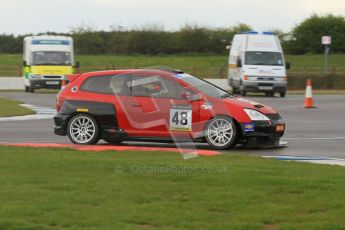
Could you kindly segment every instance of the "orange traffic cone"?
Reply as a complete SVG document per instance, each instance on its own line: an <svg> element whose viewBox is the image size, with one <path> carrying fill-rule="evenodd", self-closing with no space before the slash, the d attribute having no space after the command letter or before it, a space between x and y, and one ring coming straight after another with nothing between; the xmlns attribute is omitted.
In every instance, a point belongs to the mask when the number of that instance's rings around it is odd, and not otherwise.
<svg viewBox="0 0 345 230"><path fill-rule="evenodd" d="M66 82L64 78L61 82L61 90L65 88L66 84Z"/></svg>
<svg viewBox="0 0 345 230"><path fill-rule="evenodd" d="M307 80L305 96L304 107L307 108L315 108L313 104L312 86L311 80L309 79Z"/></svg>

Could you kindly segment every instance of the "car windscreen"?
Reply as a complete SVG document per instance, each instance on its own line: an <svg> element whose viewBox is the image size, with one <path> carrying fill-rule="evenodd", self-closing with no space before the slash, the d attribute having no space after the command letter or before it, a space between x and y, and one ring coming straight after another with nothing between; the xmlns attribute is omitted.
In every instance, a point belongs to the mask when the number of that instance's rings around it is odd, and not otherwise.
<svg viewBox="0 0 345 230"><path fill-rule="evenodd" d="M219 98L223 98L227 95L229 96L231 95L227 92L208 82L188 74L184 73L182 74L177 74L176 77L187 83L191 86L197 89L204 94L211 97Z"/></svg>
<svg viewBox="0 0 345 230"><path fill-rule="evenodd" d="M71 65L71 56L70 52L47 51L46 51L37 51L32 53L32 65L63 65L67 66Z"/></svg>
<svg viewBox="0 0 345 230"><path fill-rule="evenodd" d="M276 52L263 52L251 51L247 51L245 54L245 64L248 65L260 65L279 66L283 66L284 64L283 60L282 53Z"/></svg>

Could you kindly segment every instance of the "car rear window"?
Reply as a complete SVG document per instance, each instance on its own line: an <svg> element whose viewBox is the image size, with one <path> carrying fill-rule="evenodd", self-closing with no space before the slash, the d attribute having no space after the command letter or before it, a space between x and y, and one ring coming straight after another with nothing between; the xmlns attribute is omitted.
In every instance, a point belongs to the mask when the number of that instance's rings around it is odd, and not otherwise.
<svg viewBox="0 0 345 230"><path fill-rule="evenodd" d="M86 91L98 93L108 94L112 94L112 91L110 87L110 81L112 77L112 75L108 75L104 76L99 76L91 77L85 80L82 86L81 85L81 90Z"/></svg>

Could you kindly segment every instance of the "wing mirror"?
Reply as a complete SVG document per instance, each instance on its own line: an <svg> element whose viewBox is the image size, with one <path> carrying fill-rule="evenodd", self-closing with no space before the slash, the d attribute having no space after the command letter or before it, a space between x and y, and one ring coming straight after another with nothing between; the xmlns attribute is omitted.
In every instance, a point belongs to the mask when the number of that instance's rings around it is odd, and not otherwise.
<svg viewBox="0 0 345 230"><path fill-rule="evenodd" d="M202 99L202 98L201 94L195 94L191 95L191 97L189 99L189 101L198 101Z"/></svg>
<svg viewBox="0 0 345 230"><path fill-rule="evenodd" d="M242 66L242 61L239 59L238 59L236 64L238 68L241 68Z"/></svg>
<svg viewBox="0 0 345 230"><path fill-rule="evenodd" d="M198 94L192 93L188 91L184 91L182 94L182 97L188 100L189 101L198 101L202 99L202 98L201 94Z"/></svg>
<svg viewBox="0 0 345 230"><path fill-rule="evenodd" d="M77 60L74 67L76 68L80 68L80 62L78 61Z"/></svg>
<svg viewBox="0 0 345 230"><path fill-rule="evenodd" d="M291 63L290 62L286 62L286 68L288 71L291 67Z"/></svg>

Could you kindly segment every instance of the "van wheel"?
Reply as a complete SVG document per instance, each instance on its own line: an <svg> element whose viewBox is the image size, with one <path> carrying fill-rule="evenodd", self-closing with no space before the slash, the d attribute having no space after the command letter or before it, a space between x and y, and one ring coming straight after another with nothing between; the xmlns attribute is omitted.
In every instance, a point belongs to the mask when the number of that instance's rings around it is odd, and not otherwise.
<svg viewBox="0 0 345 230"><path fill-rule="evenodd" d="M28 88L28 92L33 93L34 93L35 89L33 87L29 86Z"/></svg>
<svg viewBox="0 0 345 230"><path fill-rule="evenodd" d="M280 92L280 97L284 98L286 95L286 91L282 92Z"/></svg>
<svg viewBox="0 0 345 230"><path fill-rule="evenodd" d="M211 147L215 149L222 150L227 149L236 145L237 130L232 118L225 116L218 116L208 121L208 122L205 127L204 134L207 142Z"/></svg>
<svg viewBox="0 0 345 230"><path fill-rule="evenodd" d="M246 96L246 90L245 92L244 87L241 81L240 86L240 95L242 96Z"/></svg>
<svg viewBox="0 0 345 230"><path fill-rule="evenodd" d="M81 114L74 116L68 123L67 128L67 132L68 136L72 143L77 144L89 145L98 143L99 137L99 127L95 119L91 116L87 114Z"/></svg>
<svg viewBox="0 0 345 230"><path fill-rule="evenodd" d="M232 93L235 94L236 90L233 84L233 80L231 79L228 80L228 85L230 86L231 90Z"/></svg>

